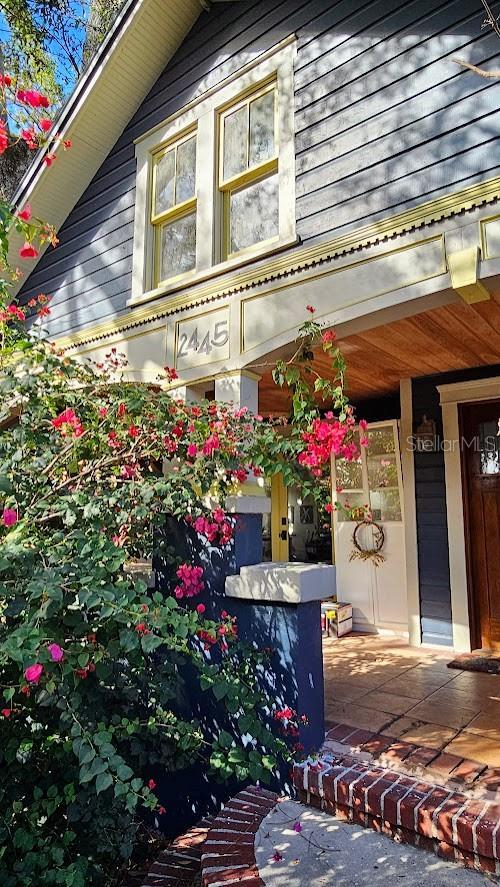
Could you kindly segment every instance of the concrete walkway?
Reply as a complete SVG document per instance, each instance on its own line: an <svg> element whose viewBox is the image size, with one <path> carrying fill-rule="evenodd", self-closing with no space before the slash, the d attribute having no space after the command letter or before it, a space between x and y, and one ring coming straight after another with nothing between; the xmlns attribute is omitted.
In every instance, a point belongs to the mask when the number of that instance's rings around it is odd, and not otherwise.
<svg viewBox="0 0 500 887"><path fill-rule="evenodd" d="M479 887L498 882L495 877L462 869L457 865L440 860L426 851L397 843L370 830L338 820L334 816L310 808L293 801L283 801L263 821L255 840L255 857L260 876L268 887L365 887Z"/></svg>

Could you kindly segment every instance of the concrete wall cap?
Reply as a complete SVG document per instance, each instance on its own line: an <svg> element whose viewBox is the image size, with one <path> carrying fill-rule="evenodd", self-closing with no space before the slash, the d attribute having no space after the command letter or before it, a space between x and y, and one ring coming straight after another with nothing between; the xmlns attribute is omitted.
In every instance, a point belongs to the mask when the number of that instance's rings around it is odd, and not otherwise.
<svg viewBox="0 0 500 887"><path fill-rule="evenodd" d="M334 566L323 564L294 563L264 563L242 567L239 576L227 576L225 586L226 596L273 603L297 604L328 599L336 592L336 574Z"/></svg>

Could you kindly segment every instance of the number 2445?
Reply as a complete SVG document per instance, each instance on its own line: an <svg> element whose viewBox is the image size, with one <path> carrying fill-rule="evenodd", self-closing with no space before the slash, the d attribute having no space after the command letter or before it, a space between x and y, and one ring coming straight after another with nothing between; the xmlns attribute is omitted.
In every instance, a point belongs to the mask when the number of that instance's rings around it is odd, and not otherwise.
<svg viewBox="0 0 500 887"><path fill-rule="evenodd" d="M199 354L209 354L213 348L220 348L226 345L229 339L229 335L228 320L216 322L212 330L208 330L200 341L198 333L198 327L195 328L191 335L184 333L180 333L177 357L186 357L193 351Z"/></svg>

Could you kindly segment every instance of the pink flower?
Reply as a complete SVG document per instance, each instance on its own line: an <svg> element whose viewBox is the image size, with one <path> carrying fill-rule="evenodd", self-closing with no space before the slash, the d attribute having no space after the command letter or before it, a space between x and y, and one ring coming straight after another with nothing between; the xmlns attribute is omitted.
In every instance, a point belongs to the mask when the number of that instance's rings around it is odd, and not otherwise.
<svg viewBox="0 0 500 887"><path fill-rule="evenodd" d="M0 120L0 155L4 153L7 149L9 144L9 140L6 127L6 124L4 120Z"/></svg>
<svg viewBox="0 0 500 887"><path fill-rule="evenodd" d="M16 509L9 508L5 508L2 513L2 522L6 527L10 527L16 524L18 520L18 513Z"/></svg>
<svg viewBox="0 0 500 887"><path fill-rule="evenodd" d="M154 790L156 787L156 782L153 780L155 779L150 779L148 783L148 787L150 790Z"/></svg>
<svg viewBox="0 0 500 887"><path fill-rule="evenodd" d="M24 208L17 213L18 218L22 220L27 222L30 220L32 213L31 206L30 204L26 204Z"/></svg>
<svg viewBox="0 0 500 887"><path fill-rule="evenodd" d="M206 609L205 605L201 603L202 604L197 605L196 610L196 611L198 614L202 615L205 613Z"/></svg>
<svg viewBox="0 0 500 887"><path fill-rule="evenodd" d="M203 573L203 568L186 564L182 564L178 569L176 574L181 583L175 587L174 592L175 596L179 599L186 597L189 598L197 595L204 589L204 582L202 581Z"/></svg>
<svg viewBox="0 0 500 887"><path fill-rule="evenodd" d="M312 305L308 305L307 304L306 309L310 314L314 314L316 310Z"/></svg>
<svg viewBox="0 0 500 887"><path fill-rule="evenodd" d="M52 125L52 120L49 118L42 118L39 122L40 128L41 128L43 132L47 132L51 129Z"/></svg>
<svg viewBox="0 0 500 887"><path fill-rule="evenodd" d="M279 862L283 860L283 857L281 853L277 850L276 850L273 855L272 857L272 861L277 862Z"/></svg>
<svg viewBox="0 0 500 887"><path fill-rule="evenodd" d="M33 127L21 130L21 135L22 139L26 142L27 146L30 150L34 150L38 148L38 140L37 135Z"/></svg>
<svg viewBox="0 0 500 887"><path fill-rule="evenodd" d="M38 257L38 252L34 246L30 242L26 241L23 246L19 249L19 253L20 257L25 259L34 258Z"/></svg>
<svg viewBox="0 0 500 887"><path fill-rule="evenodd" d="M53 164L56 159L56 154L52 153L49 153L43 158L43 162L49 167Z"/></svg>
<svg viewBox="0 0 500 887"><path fill-rule="evenodd" d="M11 715L12 714L12 710L7 708L3 708L1 711L2 716L5 718L9 718Z"/></svg>
<svg viewBox="0 0 500 887"><path fill-rule="evenodd" d="M47 646L52 662L61 662L64 657L64 651L57 643L53 643Z"/></svg>
<svg viewBox="0 0 500 887"><path fill-rule="evenodd" d="M302 830L302 825L299 823L301 822L297 822L293 825L293 829L296 833L300 834Z"/></svg>
<svg viewBox="0 0 500 887"><path fill-rule="evenodd" d="M192 458L196 457L197 453L197 446L192 443L188 445L187 450L187 456L191 458Z"/></svg>
<svg viewBox="0 0 500 887"><path fill-rule="evenodd" d="M361 419L359 422L359 429L364 432L365 431L367 430L368 424L366 420L365 419Z"/></svg>
<svg viewBox="0 0 500 887"><path fill-rule="evenodd" d="M39 663L35 663L27 668L24 673L24 675L28 683L37 684L44 670L43 666Z"/></svg>
<svg viewBox="0 0 500 887"><path fill-rule="evenodd" d="M75 437L80 437L84 432L84 428L79 418L71 408L67 408L58 416L50 421L54 428L60 430L61 435L64 437L71 433Z"/></svg>
<svg viewBox="0 0 500 887"><path fill-rule="evenodd" d="M160 806L158 809L158 813L159 815L163 815L166 813L166 809L164 806Z"/></svg>
<svg viewBox="0 0 500 887"><path fill-rule="evenodd" d="M33 108L37 108L41 107L48 108L50 103L48 98L36 90L18 90L16 94L17 99L22 103L26 104Z"/></svg>
<svg viewBox="0 0 500 887"><path fill-rule="evenodd" d="M336 338L336 333L332 330L328 330L322 333L322 340L323 344L328 344L333 342Z"/></svg>
<svg viewBox="0 0 500 887"><path fill-rule="evenodd" d="M73 144L72 140L70 139L65 139L64 141L63 139L63 144L64 150L68 150L72 148Z"/></svg>

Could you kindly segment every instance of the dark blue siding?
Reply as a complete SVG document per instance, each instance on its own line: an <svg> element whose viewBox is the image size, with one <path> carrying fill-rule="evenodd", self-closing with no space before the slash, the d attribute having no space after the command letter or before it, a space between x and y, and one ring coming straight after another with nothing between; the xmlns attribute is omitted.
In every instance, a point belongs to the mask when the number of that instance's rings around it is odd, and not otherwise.
<svg viewBox="0 0 500 887"><path fill-rule="evenodd" d="M422 639L424 643L452 645L452 623L445 480L444 451L440 448L435 452L415 452L415 481L418 557ZM435 421L438 438L442 439L441 410L436 386L445 380L434 378L413 382L413 406L414 430L421 422L424 414Z"/></svg>
<svg viewBox="0 0 500 887"><path fill-rule="evenodd" d="M452 618L451 601L444 459L444 446L439 446L436 452L415 452L415 473L418 559L422 639L424 643L452 645ZM437 385L496 376L500 373L500 366L461 371L412 381L414 431L421 422L424 414L435 421L438 439L442 442L442 420Z"/></svg>
<svg viewBox="0 0 500 887"><path fill-rule="evenodd" d="M485 15L478 0L372 0L356 3L352 0L261 0L257 2L219 3L200 18L127 127L60 231L60 247L46 254L24 287L23 296L43 290L54 295L50 333L57 336L126 312L131 282L135 169L133 140L250 60L294 31L297 35L296 90L297 224L302 241L328 237L496 174L496 152L491 145L500 130L500 82L485 80L459 68L452 58L456 55L500 66L500 45L496 36L481 27Z"/></svg>

